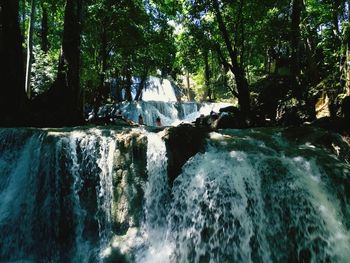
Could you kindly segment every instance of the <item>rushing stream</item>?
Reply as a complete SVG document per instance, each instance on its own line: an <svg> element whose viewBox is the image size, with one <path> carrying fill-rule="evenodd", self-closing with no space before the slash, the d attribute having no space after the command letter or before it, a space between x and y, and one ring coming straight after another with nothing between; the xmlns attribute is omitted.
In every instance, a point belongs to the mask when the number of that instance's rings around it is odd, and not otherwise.
<svg viewBox="0 0 350 263"><path fill-rule="evenodd" d="M0 262L191 262L350 262L350 176L349 165L339 159L333 154L307 140L294 141L286 137L282 129L229 130L210 133L204 151L193 156L183 167L181 173L171 185L167 180L167 151L162 137L165 132L151 132L141 128L102 127L98 128L47 129L0 129Z"/></svg>

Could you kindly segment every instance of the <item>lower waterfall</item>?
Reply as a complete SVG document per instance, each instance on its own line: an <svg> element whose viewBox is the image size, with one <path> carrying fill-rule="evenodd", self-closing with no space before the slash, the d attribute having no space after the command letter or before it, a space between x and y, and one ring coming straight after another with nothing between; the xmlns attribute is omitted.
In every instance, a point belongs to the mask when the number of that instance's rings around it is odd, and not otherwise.
<svg viewBox="0 0 350 263"><path fill-rule="evenodd" d="M162 132L156 133L139 128L115 128L106 126L99 128L44 129L0 129L0 262L197 262L350 262L350 174L349 165L334 154L307 139L296 141L289 138L282 129L229 130L210 133L203 151L190 158L182 168L180 175L170 185L167 175L167 152Z"/></svg>

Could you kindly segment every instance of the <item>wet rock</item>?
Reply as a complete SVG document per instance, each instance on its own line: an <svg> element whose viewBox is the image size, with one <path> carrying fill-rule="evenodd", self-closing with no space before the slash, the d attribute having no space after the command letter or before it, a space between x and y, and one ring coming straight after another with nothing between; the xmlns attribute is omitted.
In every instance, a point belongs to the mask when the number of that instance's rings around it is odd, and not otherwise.
<svg viewBox="0 0 350 263"><path fill-rule="evenodd" d="M206 116L202 115L196 119L194 123L196 127L210 127L211 122L210 119L211 119L209 115Z"/></svg>
<svg viewBox="0 0 350 263"><path fill-rule="evenodd" d="M299 143L306 143L320 147L325 149L347 163L350 163L350 147L349 142L346 137L344 137L336 133L321 129L310 125L306 126L296 127L291 127L284 129L282 133L289 141Z"/></svg>
<svg viewBox="0 0 350 263"><path fill-rule="evenodd" d="M339 133L345 135L349 135L350 133L350 120L340 117L323 117L325 118L318 119L313 122L312 123L313 126L325 129L326 130Z"/></svg>
<svg viewBox="0 0 350 263"><path fill-rule="evenodd" d="M104 258L103 263L128 263L132 261L127 257L127 256L120 252L120 250L116 248L113 248L108 256Z"/></svg>
<svg viewBox="0 0 350 263"><path fill-rule="evenodd" d="M278 105L277 111L276 120L278 124L285 126L300 125L306 122L310 122L310 121L314 120L313 112L312 108L305 103L300 103L295 100L292 100L294 99L286 101L280 102L279 107Z"/></svg>
<svg viewBox="0 0 350 263"><path fill-rule="evenodd" d="M169 181L171 185L176 178L181 172L182 167L187 161L191 157L203 150L205 140L207 136L207 129L203 128L194 127L188 124L178 126L167 129L164 138L167 151L168 163L168 173Z"/></svg>
<svg viewBox="0 0 350 263"><path fill-rule="evenodd" d="M248 125L240 113L229 113L223 112L219 117L218 119L213 122L211 127L214 129L239 129L246 128L249 126Z"/></svg>
<svg viewBox="0 0 350 263"><path fill-rule="evenodd" d="M135 132L128 132L117 137L117 148L115 152L115 157L113 169L113 195L112 212L113 230L118 234L123 234L127 232L130 227L139 226L142 219L143 191L147 176L146 177L147 153L147 138L142 134Z"/></svg>
<svg viewBox="0 0 350 263"><path fill-rule="evenodd" d="M232 113L237 115L238 113L239 115L239 109L236 107L232 106L228 106L228 107L221 108L219 111L220 113L224 113L224 112L228 113Z"/></svg>

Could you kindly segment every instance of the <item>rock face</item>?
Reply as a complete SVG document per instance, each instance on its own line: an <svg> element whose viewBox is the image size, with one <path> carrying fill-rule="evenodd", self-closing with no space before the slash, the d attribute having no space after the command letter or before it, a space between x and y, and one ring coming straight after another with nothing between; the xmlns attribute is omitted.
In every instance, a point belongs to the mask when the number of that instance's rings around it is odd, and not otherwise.
<svg viewBox="0 0 350 263"><path fill-rule="evenodd" d="M224 112L224 113L221 114L219 118L212 123L212 128L217 129L238 129L247 128L248 126L244 120L239 114L229 113Z"/></svg>
<svg viewBox="0 0 350 263"><path fill-rule="evenodd" d="M118 234L123 234L131 227L139 226L142 217L143 191L145 183L147 179L147 173L146 168L147 162L146 158L147 146L147 137L138 133L126 133L117 138L117 146L114 157L113 166L113 203L112 212L113 230Z"/></svg>
<svg viewBox="0 0 350 263"><path fill-rule="evenodd" d="M205 139L207 135L207 129L203 128L195 127L186 124L180 126L167 129L164 138L166 145L167 152L168 158L168 176L171 186L173 182L180 173L183 165L186 161L197 153L203 150Z"/></svg>

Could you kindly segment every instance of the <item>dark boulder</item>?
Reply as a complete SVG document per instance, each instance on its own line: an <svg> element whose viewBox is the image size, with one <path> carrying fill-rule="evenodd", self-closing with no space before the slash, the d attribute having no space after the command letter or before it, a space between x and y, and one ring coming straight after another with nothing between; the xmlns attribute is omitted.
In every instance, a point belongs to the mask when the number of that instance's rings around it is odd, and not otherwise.
<svg viewBox="0 0 350 263"><path fill-rule="evenodd" d="M313 122L312 123L313 126L319 127L329 131L336 132L342 134L349 134L350 132L350 120L345 119L347 118L335 117L324 117L319 119L318 119Z"/></svg>
<svg viewBox="0 0 350 263"><path fill-rule="evenodd" d="M210 123L211 123L210 117L209 115L205 116L202 114L201 116L196 119L194 123L196 127L210 127Z"/></svg>
<svg viewBox="0 0 350 263"><path fill-rule="evenodd" d="M229 107L220 108L219 112L221 113L225 112L228 113L239 114L239 109L237 107L233 106L227 106Z"/></svg>
<svg viewBox="0 0 350 263"><path fill-rule="evenodd" d="M293 99L289 100L280 102L279 107L278 105L276 119L277 123L281 125L286 126L300 125L306 122L310 122L314 120L314 115L311 108L305 103L301 103Z"/></svg>
<svg viewBox="0 0 350 263"><path fill-rule="evenodd" d="M168 173L169 181L171 185L176 178L181 172L182 166L186 163L188 159L204 149L204 145L208 130L204 128L194 127L188 124L184 124L179 126L170 128L167 129L164 138L167 151L168 163Z"/></svg>
<svg viewBox="0 0 350 263"><path fill-rule="evenodd" d="M247 128L248 126L245 120L241 115L241 114L226 113L222 113L217 120L213 122L212 127L212 128L217 129L238 129Z"/></svg>

